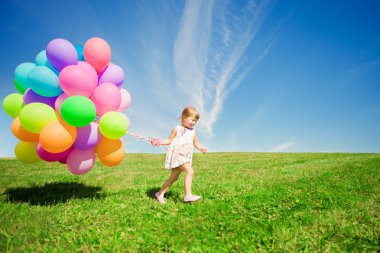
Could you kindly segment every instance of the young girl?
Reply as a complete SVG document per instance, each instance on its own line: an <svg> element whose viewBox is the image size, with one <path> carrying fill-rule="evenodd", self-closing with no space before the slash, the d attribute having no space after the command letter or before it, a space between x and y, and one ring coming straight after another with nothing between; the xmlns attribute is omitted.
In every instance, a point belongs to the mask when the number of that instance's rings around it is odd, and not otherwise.
<svg viewBox="0 0 380 253"><path fill-rule="evenodd" d="M165 165L165 169L171 169L171 173L168 179L164 183L159 192L155 194L156 200L165 205L166 201L164 195L172 184L177 180L183 170L185 174L184 181L185 195L184 202L193 202L199 200L201 196L192 195L191 189L194 172L192 167L193 145L202 153L207 152L207 148L202 147L199 143L197 138L195 129L194 127L200 116L196 109L191 106L187 106L183 111L181 117L181 125L176 126L172 131L168 139L161 141L156 139L151 142L153 146L166 145L170 145L167 151Z"/></svg>

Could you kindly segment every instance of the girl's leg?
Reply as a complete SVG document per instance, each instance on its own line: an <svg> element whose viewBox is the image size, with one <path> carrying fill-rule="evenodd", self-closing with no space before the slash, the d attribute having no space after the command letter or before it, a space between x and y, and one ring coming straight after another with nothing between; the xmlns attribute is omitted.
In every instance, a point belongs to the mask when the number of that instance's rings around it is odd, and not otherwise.
<svg viewBox="0 0 380 253"><path fill-rule="evenodd" d="M168 190L171 185L177 180L179 176L182 171L179 166L176 168L172 168L171 171L170 177L165 181L159 192L160 196L162 196L163 198L164 195Z"/></svg>
<svg viewBox="0 0 380 253"><path fill-rule="evenodd" d="M184 183L185 193L185 197L191 196L192 194L191 189L192 185L192 181L194 173L194 171L190 165L190 163L186 163L180 166L180 168L185 172Z"/></svg>

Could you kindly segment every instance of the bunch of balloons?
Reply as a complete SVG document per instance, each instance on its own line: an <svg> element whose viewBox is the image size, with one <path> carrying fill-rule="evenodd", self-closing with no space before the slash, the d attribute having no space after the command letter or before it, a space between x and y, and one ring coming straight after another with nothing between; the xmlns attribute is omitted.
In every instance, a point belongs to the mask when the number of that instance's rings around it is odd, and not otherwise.
<svg viewBox="0 0 380 253"><path fill-rule="evenodd" d="M3 107L6 113L14 118L11 128L12 132L20 141L15 148L15 155L21 161L27 163L33 163L43 160L49 162L59 162L67 164L69 171L75 174L84 174L91 170L95 162L96 154L102 164L111 167L118 165L124 157L124 149L121 137L128 131L129 119L123 112L130 106L131 97L128 91L120 86L124 81L124 72L121 67L111 62L111 50L107 42L101 38L91 38L83 45L74 45L64 39L58 38L49 42L46 49L38 53L34 63L26 62L17 66L14 75L14 84L19 92L8 95L3 102Z"/></svg>

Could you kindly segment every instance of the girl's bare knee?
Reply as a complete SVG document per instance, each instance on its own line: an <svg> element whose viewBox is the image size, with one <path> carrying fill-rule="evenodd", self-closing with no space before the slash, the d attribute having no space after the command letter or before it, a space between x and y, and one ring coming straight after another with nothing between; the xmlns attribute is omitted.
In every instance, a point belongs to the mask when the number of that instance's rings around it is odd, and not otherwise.
<svg viewBox="0 0 380 253"><path fill-rule="evenodd" d="M191 168L190 168L187 173L187 174L192 175L194 175L194 170Z"/></svg>
<svg viewBox="0 0 380 253"><path fill-rule="evenodd" d="M194 171L190 165L191 164L187 163L183 165L182 166L183 170L186 174L190 175L194 175Z"/></svg>

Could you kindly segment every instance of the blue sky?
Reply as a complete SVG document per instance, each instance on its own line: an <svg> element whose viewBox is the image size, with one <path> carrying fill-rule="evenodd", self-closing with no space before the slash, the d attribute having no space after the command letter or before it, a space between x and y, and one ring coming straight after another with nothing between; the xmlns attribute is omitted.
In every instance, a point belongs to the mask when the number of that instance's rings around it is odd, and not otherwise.
<svg viewBox="0 0 380 253"><path fill-rule="evenodd" d="M122 87L128 90L132 97L132 105L126 112L131 122L130 130L141 135L166 138L175 125L183 107L189 104L196 106L202 114L197 126L200 142L211 151L300 152L380 152L380 14L380 2L375 0L357 1L292 0L286 1L229 1L225 0L205 1L190 0L140 1L88 1L82 0L70 1L17 1L1 0L0 5L0 32L2 36L0 47L0 98L17 91L13 84L14 70L18 64L33 61L38 52L42 51L53 38L64 38L75 44L83 44L91 37L101 37L109 43L112 51L112 62L121 66L125 73L125 81ZM17 142L10 129L12 119L1 109L0 114L0 156L14 156L13 149ZM129 136L125 152L164 152Z"/></svg>

